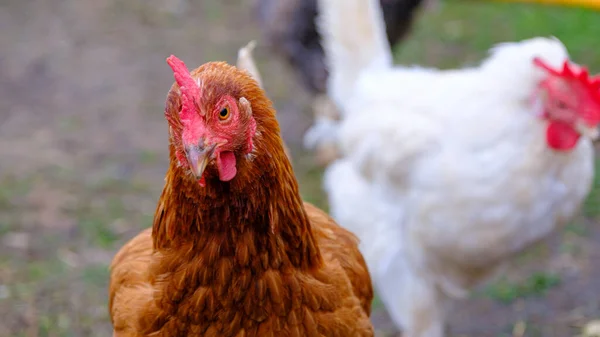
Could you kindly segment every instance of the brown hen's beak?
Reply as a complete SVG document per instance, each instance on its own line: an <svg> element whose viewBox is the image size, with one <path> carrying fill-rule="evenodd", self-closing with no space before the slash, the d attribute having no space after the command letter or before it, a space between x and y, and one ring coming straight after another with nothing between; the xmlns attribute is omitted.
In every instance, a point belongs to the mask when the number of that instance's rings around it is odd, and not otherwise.
<svg viewBox="0 0 600 337"><path fill-rule="evenodd" d="M193 173L197 179L202 178L203 173L208 163L211 158L215 148L217 144L205 145L203 139L199 143L202 145L190 146L186 147L186 153L188 162Z"/></svg>

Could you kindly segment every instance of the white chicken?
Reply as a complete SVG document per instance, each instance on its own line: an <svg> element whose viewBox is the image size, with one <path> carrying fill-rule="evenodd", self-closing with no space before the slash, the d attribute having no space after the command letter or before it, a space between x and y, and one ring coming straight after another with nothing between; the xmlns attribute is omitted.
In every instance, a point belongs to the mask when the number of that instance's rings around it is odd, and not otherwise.
<svg viewBox="0 0 600 337"><path fill-rule="evenodd" d="M452 298L464 297L472 287L491 274L502 262L543 238L573 217L591 188L594 171L593 139L600 121L600 79L588 77L587 71L572 63L563 44L557 38L535 38L521 42L500 44L492 49L489 58L475 68L446 70L394 67L377 0L320 0L320 22L329 69L328 92L341 112L340 121L320 121L305 135L308 143L331 140L336 141L340 158L326 168L324 182L332 215L340 224L357 234L378 293L395 323L409 337L438 337L444 335L445 317Z"/></svg>

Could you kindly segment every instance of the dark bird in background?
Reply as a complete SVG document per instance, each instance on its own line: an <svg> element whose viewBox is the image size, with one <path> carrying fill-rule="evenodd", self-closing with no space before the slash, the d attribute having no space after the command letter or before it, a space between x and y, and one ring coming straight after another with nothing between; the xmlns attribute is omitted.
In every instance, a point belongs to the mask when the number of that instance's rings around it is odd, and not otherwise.
<svg viewBox="0 0 600 337"><path fill-rule="evenodd" d="M317 0L256 0L260 24L266 41L274 52L282 56L293 68L307 90L313 95L325 94L326 89L326 82L328 74L325 63L324 51L321 45L321 37L315 22L318 13ZM388 41L392 46L404 38L410 30L415 14L422 3L428 0L380 0L383 11Z"/></svg>

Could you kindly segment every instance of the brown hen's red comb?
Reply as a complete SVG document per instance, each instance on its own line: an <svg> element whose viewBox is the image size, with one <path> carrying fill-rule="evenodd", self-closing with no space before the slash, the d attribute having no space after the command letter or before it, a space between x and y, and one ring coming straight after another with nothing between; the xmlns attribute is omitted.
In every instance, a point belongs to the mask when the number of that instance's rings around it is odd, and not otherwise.
<svg viewBox="0 0 600 337"><path fill-rule="evenodd" d="M600 122L600 76L590 76L587 68L579 66L575 64L571 64L568 60L564 62L562 69L554 69L548 65L542 60L536 56L533 61L535 65L539 66L551 74L569 81L575 81L579 82L583 89L588 93L588 97L591 102L584 102L589 104L590 103L596 105L585 111L586 115L584 118L588 121L595 124Z"/></svg>
<svg viewBox="0 0 600 337"><path fill-rule="evenodd" d="M182 109L179 117L183 120L190 120L196 109L196 101L200 96L200 89L196 81L192 77L184 62L172 54L166 60L173 71L175 79L180 88L181 93Z"/></svg>

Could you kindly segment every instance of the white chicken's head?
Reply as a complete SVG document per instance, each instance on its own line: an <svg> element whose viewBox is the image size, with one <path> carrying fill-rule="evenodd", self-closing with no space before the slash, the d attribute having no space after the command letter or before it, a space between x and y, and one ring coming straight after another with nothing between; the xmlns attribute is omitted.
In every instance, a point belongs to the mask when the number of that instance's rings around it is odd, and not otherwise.
<svg viewBox="0 0 600 337"><path fill-rule="evenodd" d="M588 137L594 139L598 137L598 124L600 124L600 76L590 77L587 69L572 63L568 60L564 62L562 69L555 69L548 65L540 58L534 58L534 64L544 70L547 74L544 80L540 82L542 115L549 123L546 134L548 145L555 150L566 151L574 148L581 136Z"/></svg>

